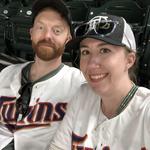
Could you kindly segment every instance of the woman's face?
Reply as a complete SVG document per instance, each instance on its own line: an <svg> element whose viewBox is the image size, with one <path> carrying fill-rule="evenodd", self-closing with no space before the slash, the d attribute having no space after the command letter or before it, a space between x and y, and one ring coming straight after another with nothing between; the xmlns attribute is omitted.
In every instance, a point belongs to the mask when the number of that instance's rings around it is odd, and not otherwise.
<svg viewBox="0 0 150 150"><path fill-rule="evenodd" d="M91 87L93 88L95 92L101 94L105 94L119 84L125 84L128 79L129 81L128 69L134 64L135 60L135 54L133 53L127 53L125 48L124 47L112 45L104 42L103 41L91 38L86 38L81 41L80 46L80 68Z"/></svg>

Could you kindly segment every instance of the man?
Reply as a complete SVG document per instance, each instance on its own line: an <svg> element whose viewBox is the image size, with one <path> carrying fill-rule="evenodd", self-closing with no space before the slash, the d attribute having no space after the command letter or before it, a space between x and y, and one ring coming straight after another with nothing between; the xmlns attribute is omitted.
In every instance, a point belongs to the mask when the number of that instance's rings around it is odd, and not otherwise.
<svg viewBox="0 0 150 150"><path fill-rule="evenodd" d="M71 39L71 23L70 16L69 12L64 3L60 0L37 0L33 5L32 14L33 12L33 26L30 30L32 44L35 54L35 61L16 65L12 65L8 67L1 71L0 76L0 145L0 149L5 150L43 150L47 149L54 134L56 130L64 116L66 111L68 101L70 101L72 96L74 95L78 88L84 80L83 76L79 70L68 66L63 64L61 60L65 47L66 43Z"/></svg>

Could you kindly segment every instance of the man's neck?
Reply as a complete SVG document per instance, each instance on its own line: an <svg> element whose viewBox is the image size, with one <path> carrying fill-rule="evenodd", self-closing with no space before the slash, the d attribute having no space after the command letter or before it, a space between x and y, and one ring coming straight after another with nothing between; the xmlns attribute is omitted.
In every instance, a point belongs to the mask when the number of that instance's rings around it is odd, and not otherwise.
<svg viewBox="0 0 150 150"><path fill-rule="evenodd" d="M61 61L61 57L50 61L45 61L41 60L38 58L36 58L34 63L32 64L30 72L30 80L33 81L37 80L44 76L52 71L56 69L60 66L62 62Z"/></svg>

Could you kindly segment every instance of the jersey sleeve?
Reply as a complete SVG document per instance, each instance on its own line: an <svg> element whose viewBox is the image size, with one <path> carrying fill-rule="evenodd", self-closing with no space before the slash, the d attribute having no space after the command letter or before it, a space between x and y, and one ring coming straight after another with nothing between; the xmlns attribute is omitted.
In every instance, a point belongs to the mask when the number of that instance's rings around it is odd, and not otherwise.
<svg viewBox="0 0 150 150"><path fill-rule="evenodd" d="M76 113L76 108L75 110L76 106L75 108L76 102L76 97L74 97L70 103L68 105L67 111L65 116L58 129L56 133L56 135L54 135L54 138L51 143L50 148L49 150L70 150L71 148L72 133L74 121L75 119L74 120Z"/></svg>

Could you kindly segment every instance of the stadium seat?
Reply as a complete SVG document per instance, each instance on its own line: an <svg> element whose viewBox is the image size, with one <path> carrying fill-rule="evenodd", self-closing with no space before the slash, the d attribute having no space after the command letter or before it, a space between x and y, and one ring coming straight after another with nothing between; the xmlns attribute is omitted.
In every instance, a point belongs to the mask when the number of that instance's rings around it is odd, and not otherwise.
<svg viewBox="0 0 150 150"><path fill-rule="evenodd" d="M34 0L21 0L21 4L22 3L24 7L31 6L33 4Z"/></svg>
<svg viewBox="0 0 150 150"><path fill-rule="evenodd" d="M18 10L22 5L20 1L16 1L9 0L5 1L1 1L3 5L3 6L0 7L0 48L1 52L10 53L8 52L12 53L12 49L11 51L9 48L10 41L9 43L8 40L10 38L8 38L10 34L9 32L10 22L10 18L13 16L15 16Z"/></svg>
<svg viewBox="0 0 150 150"><path fill-rule="evenodd" d="M150 5L150 0L135 0L136 2L140 3L140 4L142 7L147 9Z"/></svg>
<svg viewBox="0 0 150 150"><path fill-rule="evenodd" d="M130 23L139 23L137 24L141 23L143 16L144 9L139 6L135 1L129 0L109 0L109 1L103 4L102 6L94 8L95 7L91 7L91 9L90 9L88 14L88 18L91 18L96 15L100 13L106 13L114 15L122 16L123 17Z"/></svg>
<svg viewBox="0 0 150 150"><path fill-rule="evenodd" d="M12 64L23 63L21 62L25 62L27 61L23 59L15 56L14 58L14 56L10 56L4 53L0 53L0 71L6 67Z"/></svg>
<svg viewBox="0 0 150 150"><path fill-rule="evenodd" d="M66 4L68 7L71 13L74 26L75 26L80 23L84 21L86 18L89 7L84 1L76 0L72 0L74 1L70 1L66 2Z"/></svg>
<svg viewBox="0 0 150 150"><path fill-rule="evenodd" d="M16 15L16 14L18 10L22 5L23 4L19 1L12 1L7 4L0 8L0 14L7 15L5 16L10 17Z"/></svg>
<svg viewBox="0 0 150 150"><path fill-rule="evenodd" d="M5 33L7 25L7 20L8 22L7 17L7 16L0 14L0 52L6 53L5 52L7 47L6 44L5 40L6 34Z"/></svg>
<svg viewBox="0 0 150 150"><path fill-rule="evenodd" d="M147 8L147 12L145 17L144 26L145 26L144 31L142 35L143 35L141 39L142 43L141 44L141 53L139 63L139 78L140 82L139 80L140 85L142 85L142 86L150 88L150 6Z"/></svg>
<svg viewBox="0 0 150 150"><path fill-rule="evenodd" d="M31 16L32 15L31 6L27 6L27 7L22 6L18 11L18 13L14 16L10 18L11 23L11 27L9 28L10 32L10 46L13 50L16 56L19 57L23 58L27 60L33 60L34 55L32 50L30 37L29 30L32 25L32 21Z"/></svg>

